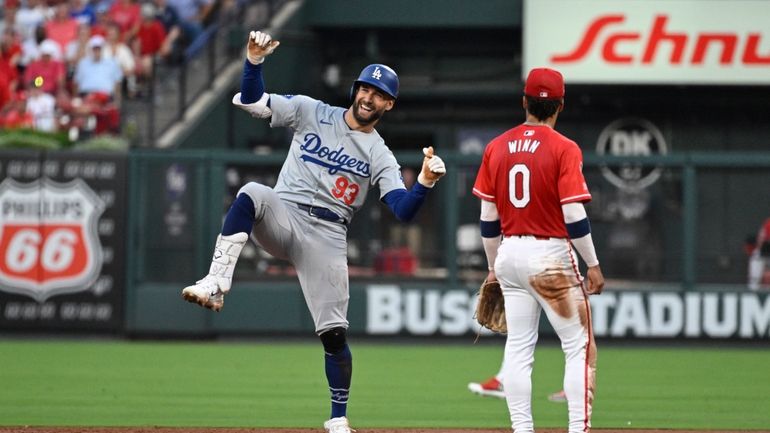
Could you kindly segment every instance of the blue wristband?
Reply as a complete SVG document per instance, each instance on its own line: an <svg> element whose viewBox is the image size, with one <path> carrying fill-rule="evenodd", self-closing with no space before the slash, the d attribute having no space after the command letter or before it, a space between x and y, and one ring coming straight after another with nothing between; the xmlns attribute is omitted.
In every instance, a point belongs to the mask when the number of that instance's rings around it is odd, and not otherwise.
<svg viewBox="0 0 770 433"><path fill-rule="evenodd" d="M590 223L587 217L583 219L572 223L566 224L566 228L569 236L572 239L577 239L585 236L591 233Z"/></svg>
<svg viewBox="0 0 770 433"><path fill-rule="evenodd" d="M492 238L500 236L501 232L501 224L500 220L490 221L486 221L480 220L480 226L481 236L485 238Z"/></svg>

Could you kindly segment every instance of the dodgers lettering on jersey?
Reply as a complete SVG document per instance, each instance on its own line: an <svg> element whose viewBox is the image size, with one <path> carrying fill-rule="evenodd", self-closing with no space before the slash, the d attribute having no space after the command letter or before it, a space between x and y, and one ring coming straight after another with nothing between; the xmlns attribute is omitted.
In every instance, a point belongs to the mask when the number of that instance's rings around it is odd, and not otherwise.
<svg viewBox="0 0 770 433"><path fill-rule="evenodd" d="M576 143L547 126L522 124L495 138L487 145L472 192L481 199L495 202L500 215L502 233L507 236L516 235L530 235L565 238L567 234L561 205L572 202L585 202L591 199L582 171L582 153Z"/></svg>
<svg viewBox="0 0 770 433"><path fill-rule="evenodd" d="M294 130L288 156L281 170L274 191L284 200L328 208L350 221L354 212L361 207L370 188L376 185L380 190L380 197L395 189L406 189L395 157L376 130L369 133L351 130L344 120L344 108L331 106L307 96L299 95L289 97L270 93L272 115L270 127L288 127Z"/></svg>
<svg viewBox="0 0 770 433"><path fill-rule="evenodd" d="M304 144L299 148L305 152L300 158L304 161L313 163L328 168L331 175L341 171L362 177L370 178L370 164L365 161L357 159L345 153L345 148L341 147L335 150L323 145L320 137L317 133L309 132L304 137Z"/></svg>

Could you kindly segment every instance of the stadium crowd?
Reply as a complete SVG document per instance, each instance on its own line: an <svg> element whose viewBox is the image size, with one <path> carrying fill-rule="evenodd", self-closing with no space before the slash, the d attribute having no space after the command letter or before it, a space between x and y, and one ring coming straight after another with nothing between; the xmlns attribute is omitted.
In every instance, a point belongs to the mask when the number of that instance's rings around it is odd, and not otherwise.
<svg viewBox="0 0 770 433"><path fill-rule="evenodd" d="M29 128L44 131L69 131L72 139L86 130L92 133L119 132L121 98L141 98L155 62L179 63L186 47L200 35L216 9L222 9L226 0L1 0L3 4L0 23L0 129Z"/></svg>

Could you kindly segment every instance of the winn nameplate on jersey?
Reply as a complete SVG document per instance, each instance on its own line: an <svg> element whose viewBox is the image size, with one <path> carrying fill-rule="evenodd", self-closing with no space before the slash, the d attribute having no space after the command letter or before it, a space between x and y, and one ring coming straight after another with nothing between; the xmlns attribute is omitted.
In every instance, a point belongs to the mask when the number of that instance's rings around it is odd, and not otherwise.
<svg viewBox="0 0 770 433"><path fill-rule="evenodd" d="M102 265L102 249L97 232L97 222L105 207L104 203L82 179L76 179L66 183L58 183L44 177L29 183L21 183L7 177L0 185L0 281L0 290L29 296L41 303L53 295L86 291L99 276Z"/></svg>

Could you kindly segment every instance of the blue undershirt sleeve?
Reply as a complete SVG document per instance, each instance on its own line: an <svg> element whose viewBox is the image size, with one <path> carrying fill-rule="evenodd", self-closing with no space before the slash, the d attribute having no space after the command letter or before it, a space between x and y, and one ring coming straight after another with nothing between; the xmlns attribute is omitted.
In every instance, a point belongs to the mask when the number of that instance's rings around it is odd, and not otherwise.
<svg viewBox="0 0 770 433"><path fill-rule="evenodd" d="M411 190L398 189L388 192L381 200L388 206L399 221L404 222L408 222L413 219L425 199L430 188L424 186L417 181Z"/></svg>
<svg viewBox="0 0 770 433"><path fill-rule="evenodd" d="M262 64L254 65L246 59L245 61L241 83L241 103L245 104L249 104L257 102L261 98L264 93L264 83L262 73Z"/></svg>

